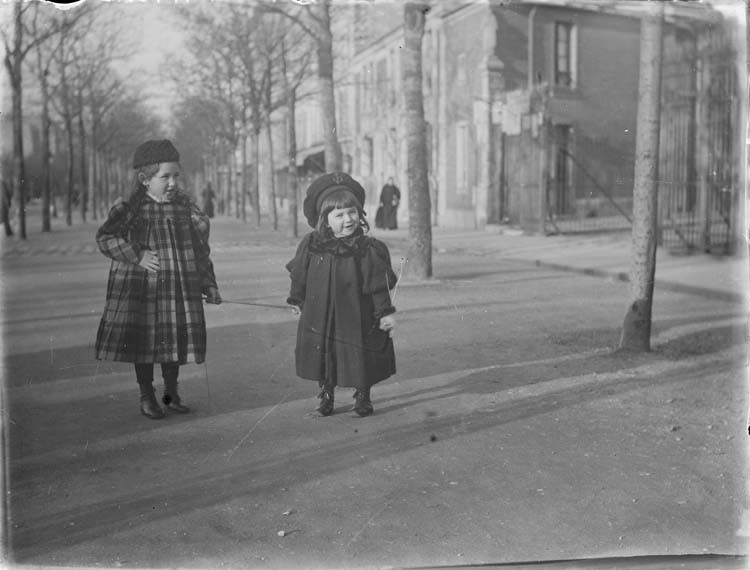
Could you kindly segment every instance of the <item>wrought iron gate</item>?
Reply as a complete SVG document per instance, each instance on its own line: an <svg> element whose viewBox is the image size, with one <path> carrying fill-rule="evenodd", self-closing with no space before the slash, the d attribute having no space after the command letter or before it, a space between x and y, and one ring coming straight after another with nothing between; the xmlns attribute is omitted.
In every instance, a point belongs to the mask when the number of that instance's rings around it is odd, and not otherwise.
<svg viewBox="0 0 750 570"><path fill-rule="evenodd" d="M708 252L730 253L735 247L737 205L739 196L736 180L735 151L736 129L738 125L738 102L734 56L730 45L721 33L713 32L691 46L693 51L679 61L664 62L663 77L659 167L659 244L670 249L700 250Z"/></svg>

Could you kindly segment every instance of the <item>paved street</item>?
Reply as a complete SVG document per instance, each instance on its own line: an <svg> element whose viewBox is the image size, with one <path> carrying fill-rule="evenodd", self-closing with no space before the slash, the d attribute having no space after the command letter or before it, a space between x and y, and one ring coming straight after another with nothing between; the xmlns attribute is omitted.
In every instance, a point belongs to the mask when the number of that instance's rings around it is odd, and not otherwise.
<svg viewBox="0 0 750 570"><path fill-rule="evenodd" d="M747 430L745 260L663 257L663 287L658 280L654 310L654 352L643 356L613 353L630 296L621 265L622 237L545 238L436 231L435 280L428 282L405 281L397 291L398 325L395 337L398 375L373 388L374 416L362 419L350 413L352 390L337 391L336 414L325 419L314 414L316 385L294 377L295 318L289 310L230 303L206 308L209 330L208 362L181 369L182 393L195 413L153 422L138 414L138 389L129 365L93 360L93 342L104 299L108 261L94 249L95 224L31 238L28 244L4 243L2 263L5 392L10 484L10 543L13 561L21 565L64 566L222 568L349 568L475 564L640 555L745 555L750 534L746 486ZM223 218L215 222L211 240L221 294L229 301L283 304L289 282L283 265L294 253L295 240ZM405 232L375 233L391 246L395 266L405 253ZM683 272L691 262L697 276L694 284ZM562 264L575 257L590 265Z"/></svg>

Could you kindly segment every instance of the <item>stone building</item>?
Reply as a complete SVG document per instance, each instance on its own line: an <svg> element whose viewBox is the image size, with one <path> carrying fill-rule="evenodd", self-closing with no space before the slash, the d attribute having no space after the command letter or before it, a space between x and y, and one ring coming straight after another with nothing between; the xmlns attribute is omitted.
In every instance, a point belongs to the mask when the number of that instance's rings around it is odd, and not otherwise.
<svg viewBox="0 0 750 570"><path fill-rule="evenodd" d="M629 228L632 203L641 22L646 10L642 2L592 0L519 0L512 2L436 2L427 14L423 47L423 86L429 157L428 164L434 224L475 229L508 223L542 233ZM739 194L744 182L738 163L745 136L736 129L743 114L737 87L745 83L740 44L725 25L725 16L705 3L673 2L665 3L662 140L660 156L662 237L698 247L730 242L737 225ZM337 48L336 72L338 128L346 169L363 181L368 190L368 209L374 211L380 186L391 176L402 191L401 222L407 221L406 152L403 129L401 84L402 8L391 3L370 2L338 6L335 13ZM320 157L322 134L301 147L300 163ZM308 135L319 123L312 102L297 117Z"/></svg>

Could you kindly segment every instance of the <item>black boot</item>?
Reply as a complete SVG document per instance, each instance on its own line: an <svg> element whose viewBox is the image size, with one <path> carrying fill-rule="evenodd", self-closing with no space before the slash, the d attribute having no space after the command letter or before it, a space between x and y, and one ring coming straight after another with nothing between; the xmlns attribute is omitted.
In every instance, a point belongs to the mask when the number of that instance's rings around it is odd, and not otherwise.
<svg viewBox="0 0 750 570"><path fill-rule="evenodd" d="M322 416L328 416L332 414L334 409L334 386L320 382L319 384L320 388L320 392L318 396L321 400L317 410Z"/></svg>
<svg viewBox="0 0 750 570"><path fill-rule="evenodd" d="M160 406L156 398L152 383L139 382L139 385L141 390L140 403L140 410L143 415L151 419L161 419L165 417L164 411Z"/></svg>
<svg viewBox="0 0 750 570"><path fill-rule="evenodd" d="M179 365L173 364L162 365L162 371L164 382L164 394L162 400L167 411L183 414L189 413L191 409L181 403L181 399L178 393L178 379Z"/></svg>
<svg viewBox="0 0 750 570"><path fill-rule="evenodd" d="M353 411L362 417L365 417L373 414L374 409L370 399L370 387L362 389L356 389L354 395L355 403L353 407Z"/></svg>

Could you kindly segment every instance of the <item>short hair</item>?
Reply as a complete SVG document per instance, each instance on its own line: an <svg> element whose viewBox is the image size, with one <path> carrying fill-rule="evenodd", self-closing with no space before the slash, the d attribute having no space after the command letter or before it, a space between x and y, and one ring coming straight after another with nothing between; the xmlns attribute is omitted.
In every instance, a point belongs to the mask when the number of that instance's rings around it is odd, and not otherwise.
<svg viewBox="0 0 750 570"><path fill-rule="evenodd" d="M334 191L324 198L320 206L320 212L316 226L316 230L322 234L326 234L326 231L330 232L327 219L329 213L333 210L339 208L349 208L354 207L357 209L361 226L365 232L369 230L369 225L365 219L366 215L361 205L353 193L346 189L342 188Z"/></svg>

